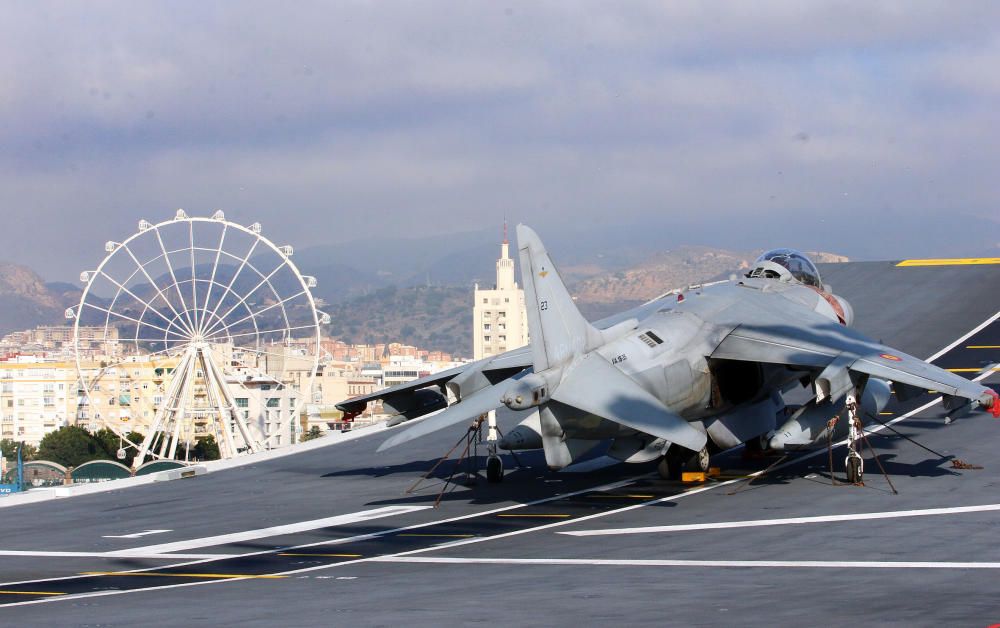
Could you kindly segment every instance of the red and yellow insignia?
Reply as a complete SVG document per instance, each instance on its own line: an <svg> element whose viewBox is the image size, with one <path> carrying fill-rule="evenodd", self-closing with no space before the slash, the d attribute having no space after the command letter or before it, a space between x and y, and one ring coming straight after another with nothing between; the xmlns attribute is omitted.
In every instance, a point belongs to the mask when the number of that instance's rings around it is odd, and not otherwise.
<svg viewBox="0 0 1000 628"><path fill-rule="evenodd" d="M887 360L898 362L903 361L900 357L893 355L885 353L879 355L879 357L880 357Z"/></svg>

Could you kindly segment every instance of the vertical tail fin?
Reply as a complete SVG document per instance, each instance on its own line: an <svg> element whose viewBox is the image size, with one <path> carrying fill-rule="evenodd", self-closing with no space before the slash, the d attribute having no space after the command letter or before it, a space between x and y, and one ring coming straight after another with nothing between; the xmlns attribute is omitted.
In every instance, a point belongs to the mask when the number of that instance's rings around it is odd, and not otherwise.
<svg viewBox="0 0 1000 628"><path fill-rule="evenodd" d="M527 226L520 223L517 227L517 237L533 359L534 372L538 372L564 363L602 344L603 340L602 334L585 319L577 308L537 234Z"/></svg>

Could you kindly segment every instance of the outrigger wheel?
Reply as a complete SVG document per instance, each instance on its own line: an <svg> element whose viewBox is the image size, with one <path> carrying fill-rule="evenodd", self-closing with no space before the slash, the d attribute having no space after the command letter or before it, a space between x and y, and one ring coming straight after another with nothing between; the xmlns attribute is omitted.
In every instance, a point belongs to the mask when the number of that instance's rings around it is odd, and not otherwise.
<svg viewBox="0 0 1000 628"><path fill-rule="evenodd" d="M498 483L503 480L504 470L502 459L498 456L491 456L487 459L486 470L487 480L491 483Z"/></svg>
<svg viewBox="0 0 1000 628"><path fill-rule="evenodd" d="M860 484L863 477L863 463L861 457L852 451L852 455L848 455L845 462L847 482L853 484Z"/></svg>

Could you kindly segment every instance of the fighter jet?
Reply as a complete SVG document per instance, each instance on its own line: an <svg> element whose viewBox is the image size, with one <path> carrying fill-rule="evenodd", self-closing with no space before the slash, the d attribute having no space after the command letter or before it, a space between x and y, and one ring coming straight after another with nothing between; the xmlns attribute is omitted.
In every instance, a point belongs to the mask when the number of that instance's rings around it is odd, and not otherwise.
<svg viewBox="0 0 1000 628"><path fill-rule="evenodd" d="M405 425L381 445L380 451L446 427L464 422L503 406L526 414L523 421L498 441L502 450L542 449L548 467L561 470L601 443L608 443L607 456L629 463L659 461L658 469L665 478L676 478L684 467L707 470L712 453L745 444L748 449L783 451L822 445L848 437L848 453L844 462L848 481L860 482L864 463L855 446L863 428L885 406L892 392L902 401L929 389L940 391L950 414L982 407L1000 418L1000 401L996 392L873 340L851 328L854 313L848 301L826 289L814 264L803 254L787 248L765 252L743 277L672 292L622 314L591 325L580 313L539 237L528 226L518 225L517 236L531 345L338 404L347 415L360 413L371 400L382 399L385 410L396 416L389 423ZM486 473L491 482L503 478L502 462L491 452ZM808 401L797 408L787 405L784 398L795 389L807 391ZM404 422L436 412L408 427Z"/></svg>

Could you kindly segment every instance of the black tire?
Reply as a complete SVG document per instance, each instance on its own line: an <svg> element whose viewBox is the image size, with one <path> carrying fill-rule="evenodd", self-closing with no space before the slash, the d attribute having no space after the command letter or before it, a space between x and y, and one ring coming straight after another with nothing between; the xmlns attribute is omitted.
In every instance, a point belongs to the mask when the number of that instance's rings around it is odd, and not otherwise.
<svg viewBox="0 0 1000 628"><path fill-rule="evenodd" d="M860 459L852 456L847 459L846 468L847 482L853 484L857 484L861 482L862 478L862 471Z"/></svg>
<svg viewBox="0 0 1000 628"><path fill-rule="evenodd" d="M504 475L504 471L502 459L499 456L496 456L488 458L486 466L486 473L488 482L493 483L497 483L502 482Z"/></svg>
<svg viewBox="0 0 1000 628"><path fill-rule="evenodd" d="M675 454L668 453L660 459L657 470L662 479L674 481L681 479L684 465L683 459Z"/></svg>

